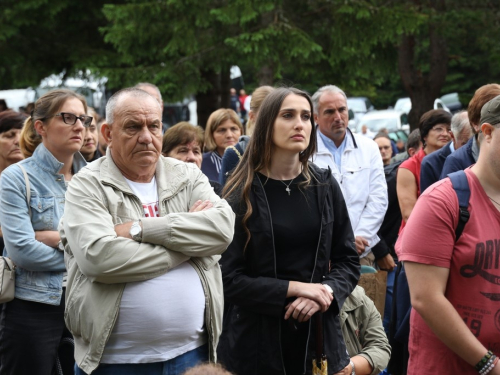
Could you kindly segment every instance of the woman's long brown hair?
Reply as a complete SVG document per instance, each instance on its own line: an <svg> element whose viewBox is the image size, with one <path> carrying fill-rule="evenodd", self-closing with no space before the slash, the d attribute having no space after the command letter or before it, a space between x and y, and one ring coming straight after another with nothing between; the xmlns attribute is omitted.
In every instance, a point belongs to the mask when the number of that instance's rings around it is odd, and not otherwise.
<svg viewBox="0 0 500 375"><path fill-rule="evenodd" d="M313 155L316 150L316 134L313 117L313 107L311 99L307 93L301 90L294 88L277 88L267 96L262 104L258 113L253 134L241 160L227 181L223 190L223 197L233 202L244 202L246 206L246 211L243 217L242 222L244 229L247 234L247 240L245 244L245 249L249 242L251 237L250 231L246 225L253 211L250 200L250 192L253 179L256 172L263 171L268 172L270 168L274 147L273 141L274 125L282 105L286 97L292 94L304 97L308 102L310 106L311 116L310 120L312 128L308 147L299 154L299 160L302 165L302 172L306 178L304 185L307 186L311 183L311 176L308 166L308 160Z"/></svg>

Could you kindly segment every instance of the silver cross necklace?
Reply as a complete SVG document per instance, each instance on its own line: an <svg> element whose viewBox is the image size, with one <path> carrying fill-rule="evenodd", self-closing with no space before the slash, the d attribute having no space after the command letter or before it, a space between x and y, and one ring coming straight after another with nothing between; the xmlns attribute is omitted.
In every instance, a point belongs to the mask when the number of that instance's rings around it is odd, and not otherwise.
<svg viewBox="0 0 500 375"><path fill-rule="evenodd" d="M283 180L279 180L286 186L286 189L285 189L288 193L289 197L291 192L290 186L294 180L296 178L294 178L288 183L290 184L286 184Z"/></svg>

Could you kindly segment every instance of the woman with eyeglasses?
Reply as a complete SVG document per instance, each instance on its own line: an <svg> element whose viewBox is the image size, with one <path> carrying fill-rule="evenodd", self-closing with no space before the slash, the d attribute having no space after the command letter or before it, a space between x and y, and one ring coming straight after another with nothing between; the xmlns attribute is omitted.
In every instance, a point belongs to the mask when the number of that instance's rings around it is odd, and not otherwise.
<svg viewBox="0 0 500 375"><path fill-rule="evenodd" d="M84 98L70 90L53 90L38 99L31 116L26 121L25 126L36 130L41 139L32 156L4 170L0 182L0 216L5 242L4 256L10 257L16 265L15 299L3 305L0 322L0 374L28 374L51 375L55 369L56 363L61 366L65 374L72 373L74 364L73 349L59 350L60 344L67 337L71 337L65 326L64 320L66 272L58 228L59 221L64 212L65 193L70 180L86 163L79 151L82 146L86 128L92 123L92 117L86 115L87 106ZM29 197L27 191L27 180L29 184Z"/></svg>
<svg viewBox="0 0 500 375"><path fill-rule="evenodd" d="M420 171L423 158L427 155L444 147L451 139L450 133L451 121L451 114L445 110L439 109L437 110L431 110L423 114L420 119L419 126L420 134L423 147L414 155L402 163L398 169L397 180L397 194L402 216L402 222L401 229L404 227L413 209L420 194Z"/></svg>

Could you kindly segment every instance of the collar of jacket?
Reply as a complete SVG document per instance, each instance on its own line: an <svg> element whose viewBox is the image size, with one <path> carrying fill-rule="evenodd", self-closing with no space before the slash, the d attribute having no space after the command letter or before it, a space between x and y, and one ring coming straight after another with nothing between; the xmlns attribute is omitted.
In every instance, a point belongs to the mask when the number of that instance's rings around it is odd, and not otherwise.
<svg viewBox="0 0 500 375"><path fill-rule="evenodd" d="M363 303L363 296L364 292L361 288L360 286L356 286L352 293L351 294L345 301L343 306L342 311L349 312L355 310L360 307Z"/></svg>
<svg viewBox="0 0 500 375"><path fill-rule="evenodd" d="M31 160L41 169L54 174L59 174L59 172L64 165L65 164L56 159L48 149L41 142L37 147L34 152ZM73 159L73 172L76 173L82 168L87 165L87 163L83 156L79 152L75 152Z"/></svg>
<svg viewBox="0 0 500 375"><path fill-rule="evenodd" d="M188 181L185 169L190 167L197 168L193 163L185 163L172 158L168 158L160 156L156 165L155 175L157 183L159 197L163 200L171 197L177 193ZM110 149L108 148L105 159L100 166L100 179L101 183L115 186L122 191L132 194L134 194L125 179L122 173L116 165L113 160ZM168 184L161 183L168 180Z"/></svg>
<svg viewBox="0 0 500 375"><path fill-rule="evenodd" d="M346 128L346 133L345 135L347 138L345 150L350 150L359 148L358 147L358 146L353 133L352 132L349 128ZM318 129L318 125L316 125L317 135L317 153L320 154L326 153L330 153L330 152L326 147L324 144L323 140L320 135L320 130Z"/></svg>

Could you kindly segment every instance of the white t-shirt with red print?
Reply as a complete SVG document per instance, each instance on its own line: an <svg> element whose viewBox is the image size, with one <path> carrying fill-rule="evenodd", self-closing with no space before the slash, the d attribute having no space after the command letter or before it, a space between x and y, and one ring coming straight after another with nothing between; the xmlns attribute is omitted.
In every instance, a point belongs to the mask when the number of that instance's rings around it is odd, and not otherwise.
<svg viewBox="0 0 500 375"><path fill-rule="evenodd" d="M118 317L110 337L105 347L101 363L115 364L130 363L149 363L167 361L205 344L207 339L204 327L205 301L205 294L197 272L190 263L185 262L161 276L144 281L127 283L121 301ZM158 217L159 211L156 178L149 183L139 183L127 180L127 182L134 193L142 202L145 217Z"/></svg>

